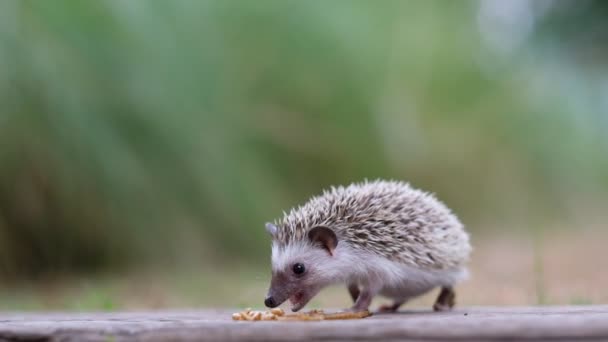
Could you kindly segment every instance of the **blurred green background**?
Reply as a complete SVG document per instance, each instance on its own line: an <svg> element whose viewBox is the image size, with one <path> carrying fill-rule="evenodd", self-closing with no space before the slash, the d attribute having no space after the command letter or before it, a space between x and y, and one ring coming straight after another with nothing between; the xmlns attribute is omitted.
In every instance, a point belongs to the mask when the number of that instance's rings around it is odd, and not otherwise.
<svg viewBox="0 0 608 342"><path fill-rule="evenodd" d="M184 300L161 302L157 306L232 304L230 291L205 295L205 287L232 282L235 273L250 276L266 286L270 245L262 225L330 185L379 178L401 179L434 193L456 211L477 242L500 233L532 239L542 244L557 230L602 232L606 227L608 189L608 4L602 1L288 1L108 0L86 1L1 0L0 5L0 288L0 308L71 307L121 308L123 301L104 285L118 279L136 284L163 282L144 280L174 273L164 293L183 294ZM57 300L59 288L82 287L82 281L94 287L72 302ZM263 293L254 292L251 299L257 304Z"/></svg>

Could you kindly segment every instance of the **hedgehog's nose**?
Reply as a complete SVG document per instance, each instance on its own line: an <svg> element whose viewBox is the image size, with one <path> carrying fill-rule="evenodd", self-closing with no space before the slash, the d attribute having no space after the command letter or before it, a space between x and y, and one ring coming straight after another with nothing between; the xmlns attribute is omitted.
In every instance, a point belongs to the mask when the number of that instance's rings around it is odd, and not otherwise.
<svg viewBox="0 0 608 342"><path fill-rule="evenodd" d="M266 296L264 303L267 307L272 308L276 307L277 305L273 297L271 296L267 297Z"/></svg>

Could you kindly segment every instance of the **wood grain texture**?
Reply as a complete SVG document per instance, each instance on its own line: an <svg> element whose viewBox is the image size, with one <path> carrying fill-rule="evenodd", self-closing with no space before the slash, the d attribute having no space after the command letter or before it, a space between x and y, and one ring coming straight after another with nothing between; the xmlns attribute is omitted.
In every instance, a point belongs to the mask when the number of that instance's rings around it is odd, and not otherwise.
<svg viewBox="0 0 608 342"><path fill-rule="evenodd" d="M400 340L419 341L531 340L535 341L554 340L608 340L608 306L573 306L569 307L483 307L461 308L454 311L437 313L426 310L403 311L395 314L378 314L361 320L290 322L269 321L253 322L232 321L231 313L239 310L217 310L101 313L0 313L0 341L194 341L240 341L245 340L268 341L308 341L312 340L335 341Z"/></svg>

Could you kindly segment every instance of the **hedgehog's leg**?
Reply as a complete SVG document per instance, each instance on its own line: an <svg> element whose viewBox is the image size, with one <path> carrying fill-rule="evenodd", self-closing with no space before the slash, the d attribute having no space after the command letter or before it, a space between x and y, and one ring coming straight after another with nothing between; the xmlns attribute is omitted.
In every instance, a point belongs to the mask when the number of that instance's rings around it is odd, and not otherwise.
<svg viewBox="0 0 608 342"><path fill-rule="evenodd" d="M433 307L434 311L450 311L455 304L455 293L452 287L442 287L439 295Z"/></svg>
<svg viewBox="0 0 608 342"><path fill-rule="evenodd" d="M384 305L380 306L378 310L380 312L390 313L398 311L399 307L405 303L407 299L397 299L399 300L394 300L392 304Z"/></svg>
<svg viewBox="0 0 608 342"><path fill-rule="evenodd" d="M356 301L350 310L355 312L368 310L372 300L374 296L378 294L381 288L381 284L372 283L367 285L363 286L358 297Z"/></svg>
<svg viewBox="0 0 608 342"><path fill-rule="evenodd" d="M348 283L348 290L353 302L356 302L360 294L360 290L358 284L354 283L350 283L349 285Z"/></svg>

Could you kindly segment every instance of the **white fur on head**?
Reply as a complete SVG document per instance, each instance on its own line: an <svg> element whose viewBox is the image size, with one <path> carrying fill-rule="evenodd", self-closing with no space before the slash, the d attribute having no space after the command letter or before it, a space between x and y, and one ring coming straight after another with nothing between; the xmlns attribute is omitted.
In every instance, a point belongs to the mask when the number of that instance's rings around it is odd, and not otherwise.
<svg viewBox="0 0 608 342"><path fill-rule="evenodd" d="M358 261L360 253L359 251L354 251L345 243L338 243L332 255L324 248L315 243L308 240L300 240L284 245L273 243L272 248L272 268L274 272L289 271L293 264L298 263L303 263L306 267L312 273L314 278L324 285L334 283L345 282L354 277L357 278L367 272Z"/></svg>
<svg viewBox="0 0 608 342"><path fill-rule="evenodd" d="M272 267L273 271L283 271L287 269L297 262L308 264L312 263L315 264L321 262L327 262L330 256L320 248L305 240L294 242L284 246L280 246L279 244L273 243L272 248Z"/></svg>

